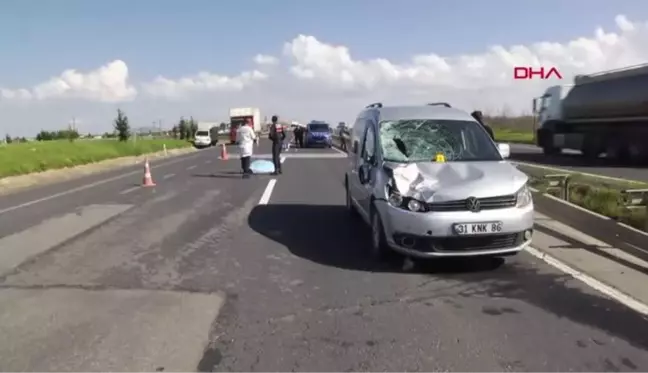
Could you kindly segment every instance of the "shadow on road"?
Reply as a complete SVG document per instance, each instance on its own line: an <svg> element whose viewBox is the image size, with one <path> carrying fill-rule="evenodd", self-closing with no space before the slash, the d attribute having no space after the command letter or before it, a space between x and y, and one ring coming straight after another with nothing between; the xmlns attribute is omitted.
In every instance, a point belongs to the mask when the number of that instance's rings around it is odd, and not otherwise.
<svg viewBox="0 0 648 373"><path fill-rule="evenodd" d="M613 300L582 286L575 286L574 279L524 256L514 259L502 267L503 259L436 260L420 262L411 270L403 270L403 261L381 264L371 260L368 254L368 229L360 222L351 218L343 206L286 204L255 206L248 219L249 226L256 232L283 245L295 255L304 259L324 265L349 270L400 273L406 272L426 275L415 288L420 296L409 301L422 303L449 297L451 302L461 305L460 298L516 299L543 309L556 315L616 336L641 349L648 350L647 319ZM495 305L482 308L481 312L490 317L505 317L509 314L520 312L514 309L500 308ZM627 370L634 362L609 362L605 370ZM575 344L581 347L589 345L604 345L608 342L602 336L601 340L582 341L574 340Z"/></svg>
<svg viewBox="0 0 648 373"><path fill-rule="evenodd" d="M287 204L272 204L255 206L248 219L249 226L255 231L283 245L296 256L324 265L345 269L376 272L412 272L430 274L443 274L490 271L498 268L504 261L498 258L490 259L477 259L416 261L414 268L409 268L403 258L381 263L371 259L369 252L369 231L362 221L350 217L344 206Z"/></svg>

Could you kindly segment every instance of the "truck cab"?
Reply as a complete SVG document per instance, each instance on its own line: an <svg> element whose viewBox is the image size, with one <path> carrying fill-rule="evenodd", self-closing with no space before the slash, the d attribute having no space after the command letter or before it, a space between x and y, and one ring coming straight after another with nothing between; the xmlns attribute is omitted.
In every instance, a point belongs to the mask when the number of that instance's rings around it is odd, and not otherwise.
<svg viewBox="0 0 648 373"><path fill-rule="evenodd" d="M557 85L548 87L542 96L533 99L533 111L537 118L538 127L542 128L544 123L552 121L561 121L563 117L561 102L569 92L573 86L572 84L568 85Z"/></svg>
<svg viewBox="0 0 648 373"><path fill-rule="evenodd" d="M549 141L549 138L553 136L563 119L563 110L562 101L570 91L574 84L568 84L566 85L556 85L548 87L542 96L533 99L533 113L536 117L535 125L538 127L534 128L536 144L548 153L556 152L552 145L554 141Z"/></svg>

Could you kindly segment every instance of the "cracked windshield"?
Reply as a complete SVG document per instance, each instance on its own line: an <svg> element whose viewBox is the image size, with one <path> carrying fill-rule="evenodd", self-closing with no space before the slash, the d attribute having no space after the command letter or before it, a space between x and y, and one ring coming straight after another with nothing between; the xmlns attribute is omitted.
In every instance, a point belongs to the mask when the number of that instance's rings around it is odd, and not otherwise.
<svg viewBox="0 0 648 373"><path fill-rule="evenodd" d="M189 0L0 0L0 372L648 372L648 2L644 0L447 1L433 0Z"/></svg>
<svg viewBox="0 0 648 373"><path fill-rule="evenodd" d="M380 140L386 161L399 162L403 163L433 161L437 154L443 154L446 161L492 161L502 159L485 131L476 123L471 121L415 120L400 120L398 121L385 121L380 124Z"/></svg>

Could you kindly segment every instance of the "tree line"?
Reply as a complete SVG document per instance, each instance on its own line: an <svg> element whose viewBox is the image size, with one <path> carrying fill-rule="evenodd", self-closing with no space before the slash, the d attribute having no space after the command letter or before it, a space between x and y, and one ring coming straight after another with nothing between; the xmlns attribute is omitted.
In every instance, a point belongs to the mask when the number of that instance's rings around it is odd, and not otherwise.
<svg viewBox="0 0 648 373"><path fill-rule="evenodd" d="M115 138L120 141L128 141L132 136L132 132L128 117L121 109L117 109L117 117L113 121L113 133L107 132L102 135L103 138ZM195 138L195 134L198 129L198 123L191 116L189 120L181 117L178 123L173 126L169 134L176 139L191 141ZM67 140L72 141L85 136L81 136L77 129L70 127L68 129L52 131L42 130L36 135L35 140L40 141ZM5 143L22 142L29 141L24 137L11 137L9 134L5 134ZM221 122L220 129L222 130L226 129L226 124ZM86 137L89 138L95 137L89 133Z"/></svg>

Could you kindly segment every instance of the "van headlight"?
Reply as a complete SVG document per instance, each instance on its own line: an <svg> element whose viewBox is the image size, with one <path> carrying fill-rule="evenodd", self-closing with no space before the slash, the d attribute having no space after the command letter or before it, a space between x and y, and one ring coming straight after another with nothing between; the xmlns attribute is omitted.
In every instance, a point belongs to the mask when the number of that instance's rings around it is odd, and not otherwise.
<svg viewBox="0 0 648 373"><path fill-rule="evenodd" d="M526 184L516 193L517 199L517 203L516 207L521 208L525 207L531 204L533 199L532 198L532 194L527 185Z"/></svg>
<svg viewBox="0 0 648 373"><path fill-rule="evenodd" d="M391 206L403 209L414 212L426 212L426 204L410 197L404 197L396 191L390 190L392 188L388 188L387 192L388 196L387 201Z"/></svg>

